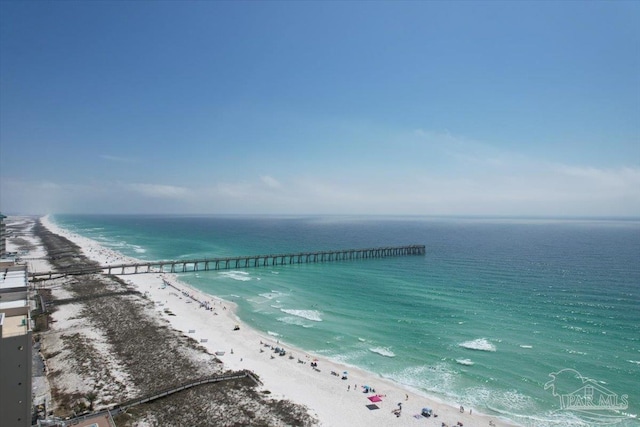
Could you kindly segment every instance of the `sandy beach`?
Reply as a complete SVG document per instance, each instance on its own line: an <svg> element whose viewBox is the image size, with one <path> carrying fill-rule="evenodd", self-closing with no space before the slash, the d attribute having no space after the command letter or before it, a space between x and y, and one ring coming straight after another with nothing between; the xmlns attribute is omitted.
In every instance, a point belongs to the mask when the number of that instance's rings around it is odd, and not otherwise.
<svg viewBox="0 0 640 427"><path fill-rule="evenodd" d="M226 369L254 371L263 383L262 389L270 392L272 397L286 399L306 406L322 426L465 426L514 425L498 418L478 413L474 408L466 408L461 412L460 407L447 404L368 372L333 362L317 355L307 353L250 328L237 319L234 303L204 294L180 281L177 275L158 273L119 276L125 282L134 286L154 304L157 315L169 321L172 328L180 331L223 361ZM103 265L135 261L103 247L94 241L59 228L45 217L41 219L43 226L80 246L87 257ZM44 261L29 261L31 270L45 270L50 267ZM432 408L435 415L429 418L418 416L424 407ZM62 308L54 315L59 319L74 315ZM287 353L282 356L274 352L275 347L283 348ZM363 393L363 384L372 387L375 392ZM378 409L370 409L367 405L373 405L372 397Z"/></svg>

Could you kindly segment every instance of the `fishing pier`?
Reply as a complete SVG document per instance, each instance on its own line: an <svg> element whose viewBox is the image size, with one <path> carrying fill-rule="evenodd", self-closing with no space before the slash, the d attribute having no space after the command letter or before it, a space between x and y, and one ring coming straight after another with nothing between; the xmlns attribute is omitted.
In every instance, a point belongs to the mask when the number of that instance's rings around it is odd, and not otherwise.
<svg viewBox="0 0 640 427"><path fill-rule="evenodd" d="M152 273L178 273L274 266L356 260L417 255L424 255L426 250L425 245L407 245L402 246L336 250L277 254L183 260L148 261L135 263L117 264L89 268L75 269L69 269L64 271L34 272L29 275L31 280L45 280L70 275L93 274L113 274L118 275Z"/></svg>

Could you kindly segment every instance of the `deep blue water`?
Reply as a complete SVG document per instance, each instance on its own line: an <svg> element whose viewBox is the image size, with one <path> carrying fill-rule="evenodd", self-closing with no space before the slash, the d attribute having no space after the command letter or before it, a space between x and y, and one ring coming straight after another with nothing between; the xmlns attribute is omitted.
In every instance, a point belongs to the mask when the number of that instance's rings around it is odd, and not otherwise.
<svg viewBox="0 0 640 427"><path fill-rule="evenodd" d="M559 398L544 388L552 373L569 367L618 395L628 395L627 413L640 414L640 220L553 220L392 217L294 217L82 216L56 215L53 220L64 228L93 239L124 254L147 260L196 258L415 244L426 244L427 255L342 262L254 268L245 270L180 274L182 280L207 292L239 303L239 317L252 326L296 346L368 370L457 405L471 406L482 412L499 414L524 425L541 426L601 425L592 421L584 423L574 410L560 408ZM625 419L617 425L640 426L638 419Z"/></svg>

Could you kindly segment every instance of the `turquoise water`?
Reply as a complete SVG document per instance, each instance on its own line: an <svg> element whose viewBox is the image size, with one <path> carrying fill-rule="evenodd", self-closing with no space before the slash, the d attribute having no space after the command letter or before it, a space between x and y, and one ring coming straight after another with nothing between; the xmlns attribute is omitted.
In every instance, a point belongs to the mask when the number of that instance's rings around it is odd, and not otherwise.
<svg viewBox="0 0 640 427"><path fill-rule="evenodd" d="M402 384L450 402L507 418L527 426L571 426L602 425L601 421L588 421L575 410L564 409L545 384L553 378L548 375L569 367L620 397L627 395L628 408L606 415L640 414L640 220L532 220L420 218L287 217L85 216L56 215L53 220L64 228L93 239L124 254L147 260L178 259L414 244L426 244L427 255L344 262L254 268L241 270L179 274L182 280L206 292L238 302L240 318L253 327L303 349L380 374ZM619 420L618 426L640 426L640 420L626 417Z"/></svg>

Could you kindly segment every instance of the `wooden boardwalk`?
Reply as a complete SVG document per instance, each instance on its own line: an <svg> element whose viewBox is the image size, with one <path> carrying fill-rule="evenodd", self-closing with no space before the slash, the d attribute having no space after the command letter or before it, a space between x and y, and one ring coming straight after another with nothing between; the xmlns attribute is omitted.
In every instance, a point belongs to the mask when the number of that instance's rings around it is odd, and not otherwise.
<svg viewBox="0 0 640 427"><path fill-rule="evenodd" d="M278 254L184 260L170 260L108 265L97 267L73 270L30 273L30 280L45 280L70 275L94 274L98 273L118 275L152 273L160 272L173 273L246 268L299 264L357 260L377 258L419 255L424 255L426 250L425 245L408 245L403 246L334 250Z"/></svg>
<svg viewBox="0 0 640 427"><path fill-rule="evenodd" d="M254 381L258 386L263 384L252 371L245 370L232 373L206 377L193 381L173 386L144 397L136 398L123 403L114 405L112 408L93 412L79 416L73 419L65 420L65 425L70 426L77 424L85 420L108 415L108 419L135 406L142 404L151 402L185 390L191 388L206 384L215 383L225 381L233 381L242 379L247 377Z"/></svg>

